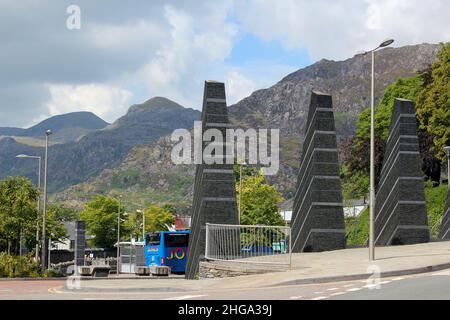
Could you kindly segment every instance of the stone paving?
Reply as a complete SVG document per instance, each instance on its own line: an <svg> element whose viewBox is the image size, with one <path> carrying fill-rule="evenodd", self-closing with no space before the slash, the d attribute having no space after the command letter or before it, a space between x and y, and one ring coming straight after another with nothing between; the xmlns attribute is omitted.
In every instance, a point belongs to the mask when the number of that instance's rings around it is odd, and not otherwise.
<svg viewBox="0 0 450 320"><path fill-rule="evenodd" d="M340 281L367 278L377 271L381 272L382 276L403 275L450 268L450 241L420 244L400 246L376 247L376 261L369 261L367 248L346 249L319 253L301 253L293 254L292 270L288 271L218 279L187 280L180 278L162 278L112 279L82 281L80 290L95 291L106 291L110 290L127 291L142 291L181 292L195 290L216 290L222 288L252 288L307 283Z"/></svg>

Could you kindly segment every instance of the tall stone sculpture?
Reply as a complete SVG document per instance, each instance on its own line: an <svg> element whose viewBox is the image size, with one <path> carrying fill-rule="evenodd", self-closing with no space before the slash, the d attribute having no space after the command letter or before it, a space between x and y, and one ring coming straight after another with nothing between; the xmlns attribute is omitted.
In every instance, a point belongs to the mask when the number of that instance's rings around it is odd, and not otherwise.
<svg viewBox="0 0 450 320"><path fill-rule="evenodd" d="M443 216L441 224L440 234L439 235L439 239L446 240L450 240L450 189L447 197Z"/></svg>
<svg viewBox="0 0 450 320"><path fill-rule="evenodd" d="M417 124L414 105L412 101L401 99L395 99L388 139L386 145L381 175L378 185L378 191L376 195L375 214L375 245L392 245L421 243L429 241L429 233L424 191L423 174L421 170L421 162L417 131Z"/></svg>
<svg viewBox="0 0 450 320"><path fill-rule="evenodd" d="M206 223L233 224L238 224L238 215L236 203L235 181L232 164L226 164L225 145L223 142L223 164L209 164L205 163L206 158L202 160L202 164L197 164L194 188L194 194L193 199L191 233L189 243L189 251L185 277L194 280L199 269L199 259L205 254L206 228ZM226 138L225 131L229 126L224 84L212 81L205 81L202 117L202 136L205 131L209 129L215 129L220 131ZM203 152L207 146L214 142L203 142L200 152Z"/></svg>
<svg viewBox="0 0 450 320"><path fill-rule="evenodd" d="M74 243L75 245L74 249L75 261L75 272L78 272L78 267L84 266L85 264L85 256L84 258L85 250L85 244L86 240L85 233L86 232L85 221L75 221L75 239Z"/></svg>
<svg viewBox="0 0 450 320"><path fill-rule="evenodd" d="M340 181L336 136L331 96L313 91L311 95L305 138L303 145L299 172L297 180L297 189L294 202L292 222L292 233L293 243L292 248L293 252L313 252L345 248L345 228L342 197Z"/></svg>

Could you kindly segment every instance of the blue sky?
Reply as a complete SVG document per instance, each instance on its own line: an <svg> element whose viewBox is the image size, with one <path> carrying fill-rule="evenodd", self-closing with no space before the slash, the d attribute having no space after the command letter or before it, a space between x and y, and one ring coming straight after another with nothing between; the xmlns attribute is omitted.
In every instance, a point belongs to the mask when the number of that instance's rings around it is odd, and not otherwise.
<svg viewBox="0 0 450 320"><path fill-rule="evenodd" d="M75 111L92 111L110 123L125 114L131 104L140 103L154 96L164 96L185 106L200 109L204 81L212 79L225 82L228 104L233 104L257 90L271 86L290 73L324 58L338 60L350 58L358 51L371 48L385 38L394 38L396 47L416 43L449 41L448 0L423 1L419 0L277 0L129 0L75 0L79 13L79 28L68 28L68 21L73 21L75 12L67 9L75 2L71 0L21 0L1 0L0 5L0 78L0 126L27 127L50 116Z"/></svg>

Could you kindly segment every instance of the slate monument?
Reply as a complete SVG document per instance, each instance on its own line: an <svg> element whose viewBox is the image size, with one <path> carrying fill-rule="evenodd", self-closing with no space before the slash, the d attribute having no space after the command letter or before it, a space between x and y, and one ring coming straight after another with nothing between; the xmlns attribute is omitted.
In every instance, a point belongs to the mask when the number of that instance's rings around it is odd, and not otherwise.
<svg viewBox="0 0 450 320"><path fill-rule="evenodd" d="M231 224L238 224L238 214L236 202L235 181L232 164L226 164L225 147L225 143L222 143L223 151L223 164L207 164L203 158L202 164L197 164L195 180L192 213L191 233L189 243L189 250L185 278L194 280L199 269L199 261L205 255L206 227L206 223ZM225 132L229 126L224 83L212 81L205 81L202 117L202 133L209 129L216 129L222 132L224 138L226 137ZM200 153L210 144L215 142L203 142Z"/></svg>
<svg viewBox="0 0 450 320"><path fill-rule="evenodd" d="M344 218L337 145L332 100L330 95L312 91L311 96L305 138L302 148L299 173L297 179L297 190L295 195L291 227L293 243L292 248L293 252L314 252L339 249L344 248L346 243L345 236L346 236Z"/></svg>
<svg viewBox="0 0 450 320"><path fill-rule="evenodd" d="M78 271L78 267L84 266L85 262L84 258L85 248L85 240L86 242L85 235L86 230L85 225L85 221L76 221L75 224L75 245L74 249L75 261L75 268L76 272Z"/></svg>
<svg viewBox="0 0 450 320"><path fill-rule="evenodd" d="M417 124L414 105L412 101L401 99L395 99L388 139L386 145L381 174L377 190L375 208L375 245L392 245L411 244L428 242L430 237L429 232L424 190L423 174L421 168L421 160L419 152L419 145L417 131Z"/></svg>
<svg viewBox="0 0 450 320"><path fill-rule="evenodd" d="M450 240L450 188L448 194L446 201L444 212L441 224L440 234L439 235L439 239L446 240Z"/></svg>

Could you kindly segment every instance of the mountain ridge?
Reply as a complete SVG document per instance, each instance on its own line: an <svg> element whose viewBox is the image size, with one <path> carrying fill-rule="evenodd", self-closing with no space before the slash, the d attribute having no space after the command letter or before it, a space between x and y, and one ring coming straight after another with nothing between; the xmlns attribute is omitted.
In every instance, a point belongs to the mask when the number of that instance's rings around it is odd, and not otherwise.
<svg viewBox="0 0 450 320"><path fill-rule="evenodd" d="M321 60L308 67L300 69L286 76L269 88L257 90L247 97L229 107L229 118L235 127L252 128L280 128L281 165L278 175L269 177L269 181L288 198L292 195L296 182L296 177L308 109L310 90L316 90L329 93L333 98L337 131L340 140L353 134L356 120L362 110L369 104L370 90L370 57L355 57L340 61ZM78 206L97 193L114 195L121 194L134 199L136 194L156 202L172 201L179 203L189 204L192 196L193 170L194 166L179 166L174 168L166 157L158 158L161 162L159 167L155 167L143 154L160 155L163 151L170 154L170 142L166 136L156 142L133 148L118 166L104 171L97 177L93 177L88 182L76 185L56 195L56 199L67 201ZM418 71L430 65L435 58L439 48L439 44L420 44L406 47L384 49L377 53L376 58L377 67L376 102L381 99L384 88L400 77L412 76ZM173 180L171 174L175 174L182 183Z"/></svg>

